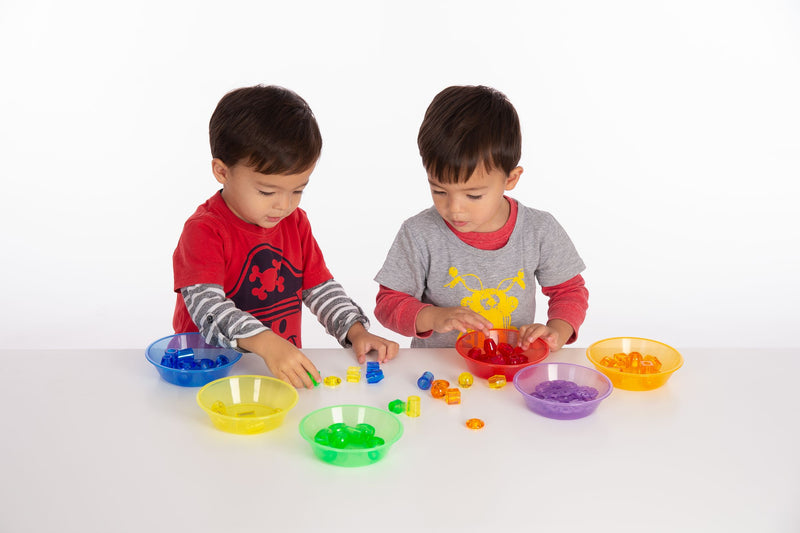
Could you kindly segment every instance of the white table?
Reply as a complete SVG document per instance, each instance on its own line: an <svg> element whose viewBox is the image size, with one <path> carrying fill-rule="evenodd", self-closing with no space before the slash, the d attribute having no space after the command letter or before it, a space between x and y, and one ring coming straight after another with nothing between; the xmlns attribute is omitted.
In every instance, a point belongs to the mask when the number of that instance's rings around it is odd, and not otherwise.
<svg viewBox="0 0 800 533"><path fill-rule="evenodd" d="M252 437L217 431L195 401L197 389L174 386L162 380L140 350L84 351L1 351L3 427L0 443L0 532L120 532L433 531L508 531L596 532L601 531L800 532L800 353L796 350L747 351L682 349L686 362L662 389L646 392L614 391L589 418L569 421L550 420L528 411L512 383L502 390L490 390L483 379L462 393L462 404L450 406L417 389L416 380L426 369L454 383L465 366L454 350L405 350L383 367L386 378L378 384L358 383L300 391L300 400L279 429ZM359 468L337 468L318 460L298 434L298 420L317 407L342 403L360 403L385 408L391 399L422 396L421 418L401 417L406 432L382 462ZM355 363L351 351L332 349L305 350L325 375L345 376L347 366ZM233 374L268 373L260 359L245 354ZM547 359L589 365L583 349L565 349ZM463 423L472 416L484 419L487 427L479 431L468 430Z"/></svg>

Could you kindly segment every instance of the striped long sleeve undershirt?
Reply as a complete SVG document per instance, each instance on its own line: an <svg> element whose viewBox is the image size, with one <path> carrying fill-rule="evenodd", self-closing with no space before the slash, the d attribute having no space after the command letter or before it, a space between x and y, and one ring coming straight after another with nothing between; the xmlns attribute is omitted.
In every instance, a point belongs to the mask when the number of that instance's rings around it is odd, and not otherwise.
<svg viewBox="0 0 800 533"><path fill-rule="evenodd" d="M268 329L264 324L250 314L237 308L234 302L226 297L221 286L216 284L197 284L180 289L189 314L207 343L215 345L234 348L238 347L237 339L250 337ZM344 347L351 347L346 337L349 329L358 321L368 328L370 323L360 307L347 296L342 286L332 279L303 292L302 297L305 304L329 333Z"/></svg>

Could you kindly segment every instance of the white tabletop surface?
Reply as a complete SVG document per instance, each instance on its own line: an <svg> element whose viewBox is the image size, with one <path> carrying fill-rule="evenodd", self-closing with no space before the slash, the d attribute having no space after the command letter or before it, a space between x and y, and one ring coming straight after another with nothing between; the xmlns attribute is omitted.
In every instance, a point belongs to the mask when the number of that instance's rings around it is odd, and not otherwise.
<svg viewBox="0 0 800 533"><path fill-rule="evenodd" d="M416 379L426 370L453 383L465 368L455 350L405 350L383 367L385 379L378 384L358 383L300 391L298 402L279 429L246 437L218 431L195 402L197 388L184 388L163 382L140 350L1 351L3 424L0 446L0 532L98 532L453 531L502 531L596 532L601 531L800 532L800 353L796 350L735 350L681 349L686 363L662 389L645 392L615 390L590 417L568 421L550 420L528 411L513 384L494 391L482 380L462 392L462 404L451 406L416 388ZM299 419L316 408L343 403L359 403L385 408L389 401L415 394L422 398L420 418L400 416L406 431L382 462L361 468L330 466L316 458L298 432ZM348 350L305 349L324 375L343 376L355 359ZM268 374L264 363L248 353L234 368L233 374ZM548 360L590 365L583 349L573 348L551 355ZM474 432L463 425L471 416L485 419L486 428Z"/></svg>

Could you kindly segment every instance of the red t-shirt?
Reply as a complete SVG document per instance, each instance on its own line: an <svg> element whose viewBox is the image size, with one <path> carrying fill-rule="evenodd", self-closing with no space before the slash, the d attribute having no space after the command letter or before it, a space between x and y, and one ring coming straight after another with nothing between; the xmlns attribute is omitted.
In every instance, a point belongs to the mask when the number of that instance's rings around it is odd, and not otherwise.
<svg viewBox="0 0 800 533"><path fill-rule="evenodd" d="M173 255L174 289L178 294L173 319L175 333L198 331L187 310L180 292L182 287L198 284L216 284L222 286L227 298L231 299L240 310L250 313L273 331L296 346L301 347L302 291L332 279L318 244L313 236L306 213L298 208L273 228L267 229L245 222L231 212L219 192L198 208L185 224L177 247Z"/></svg>

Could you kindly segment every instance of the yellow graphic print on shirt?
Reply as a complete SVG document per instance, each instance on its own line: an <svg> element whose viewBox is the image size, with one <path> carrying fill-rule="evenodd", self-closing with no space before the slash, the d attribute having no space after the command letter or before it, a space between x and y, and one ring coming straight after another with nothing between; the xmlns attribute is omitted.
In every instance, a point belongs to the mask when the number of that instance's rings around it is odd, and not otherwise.
<svg viewBox="0 0 800 533"><path fill-rule="evenodd" d="M454 288L459 283L463 284L466 289L472 294L463 298L460 303L462 307L467 307L489 320L495 328L509 328L511 323L511 315L518 306L519 302L517 298L506 294L516 283L525 291L524 271L520 270L515 277L503 279L496 288L484 288L482 281L478 276L471 274L460 275L457 268L450 267L448 273L453 279L443 287L447 288ZM478 281L479 288L470 287L464 278L471 277Z"/></svg>

